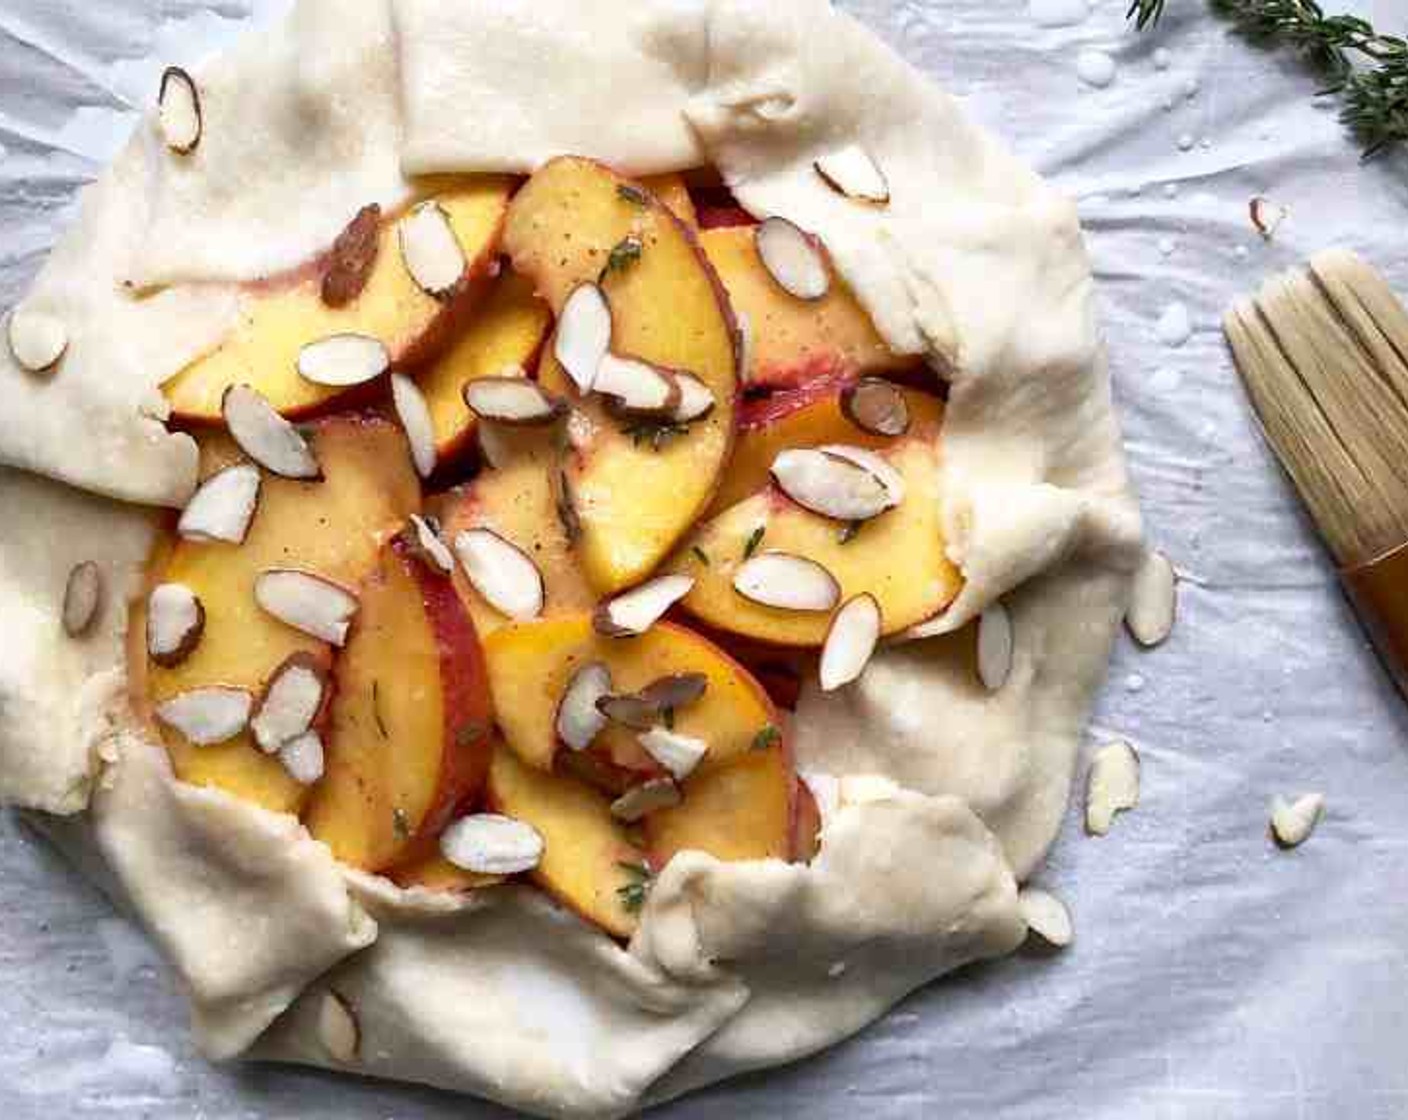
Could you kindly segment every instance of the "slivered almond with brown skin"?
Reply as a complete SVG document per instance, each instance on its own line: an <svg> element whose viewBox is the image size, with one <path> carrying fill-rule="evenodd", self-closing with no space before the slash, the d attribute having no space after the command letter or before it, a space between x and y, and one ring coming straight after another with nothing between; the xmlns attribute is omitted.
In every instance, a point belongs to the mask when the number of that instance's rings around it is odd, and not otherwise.
<svg viewBox="0 0 1408 1120"><path fill-rule="evenodd" d="M262 480L259 468L246 462L225 468L209 477L194 494L178 519L177 532L182 538L198 541L219 541L238 545L244 542L257 508Z"/></svg>
<svg viewBox="0 0 1408 1120"><path fill-rule="evenodd" d="M882 630L882 612L877 600L871 594L861 594L849 600L842 606L833 619L823 647L820 663L820 686L824 692L834 691L859 679L872 657Z"/></svg>
<svg viewBox="0 0 1408 1120"><path fill-rule="evenodd" d="M434 199L415 206L398 224L398 239L403 262L413 280L424 291L436 299L444 299L457 287L464 275L466 259L444 208Z"/></svg>
<svg viewBox="0 0 1408 1120"><path fill-rule="evenodd" d="M360 1029L355 1016L346 1002L334 992L326 992L323 997L318 1013L317 1034L320 1043L329 1057L342 1064L349 1064L357 1060L360 1044Z"/></svg>
<svg viewBox="0 0 1408 1120"><path fill-rule="evenodd" d="M603 662L591 662L580 667L571 678L559 704L555 724L558 737L572 751L581 751L589 747L607 723L607 717L598 710L599 701L610 693L612 684L610 670Z"/></svg>
<svg viewBox="0 0 1408 1120"><path fill-rule="evenodd" d="M899 506L903 502L906 490L903 476L884 456L873 450L842 444L827 444L818 448L822 453L849 463L873 474L886 489L891 507Z"/></svg>
<svg viewBox="0 0 1408 1120"><path fill-rule="evenodd" d="M494 609L516 620L523 621L538 617L543 610L546 591L541 572L528 554L492 530L479 527L460 532L454 539L454 550L472 586Z"/></svg>
<svg viewBox="0 0 1408 1120"><path fill-rule="evenodd" d="M466 382L462 391L466 406L481 419L512 426L544 426L554 423L566 414L569 407L566 401L542 388L539 384L524 377L491 377Z"/></svg>
<svg viewBox="0 0 1408 1120"><path fill-rule="evenodd" d="M1262 196L1256 196L1249 201L1249 215L1252 223L1262 237L1267 240L1271 239L1279 227L1289 215L1288 209Z"/></svg>
<svg viewBox="0 0 1408 1120"><path fill-rule="evenodd" d="M638 693L640 698L655 706L661 711L681 709L695 703L703 697L708 687L708 675L696 672L670 674L654 680Z"/></svg>
<svg viewBox="0 0 1408 1120"><path fill-rule="evenodd" d="M661 721L662 711L658 705L636 694L604 695L595 702L600 714L614 723L637 730L649 730Z"/></svg>
<svg viewBox="0 0 1408 1120"><path fill-rule="evenodd" d="M591 393L602 360L608 352L612 335L612 316L609 304L602 290L596 284L583 284L574 289L565 302L559 316L554 344L554 355L582 394Z"/></svg>
<svg viewBox="0 0 1408 1120"><path fill-rule="evenodd" d="M321 297L324 304L334 308L341 308L353 302L364 290L372 272L377 256L379 244L381 209L376 203L362 208L335 240L329 254L321 286Z"/></svg>
<svg viewBox="0 0 1408 1120"><path fill-rule="evenodd" d="M843 414L856 426L869 433L886 437L897 437L908 432L911 421L907 400L902 392L892 383L878 377L865 377L842 390L840 402Z"/></svg>
<svg viewBox="0 0 1408 1120"><path fill-rule="evenodd" d="M390 367L390 356L384 344L378 339L360 333L340 333L303 345L297 359L297 371L304 379L322 386L340 388L361 385L382 375Z"/></svg>
<svg viewBox="0 0 1408 1120"><path fill-rule="evenodd" d="M196 689L178 694L157 705L154 710L158 720L179 732L191 743L198 746L214 745L228 740L239 734L247 725L254 698L244 689L217 686Z"/></svg>
<svg viewBox="0 0 1408 1120"><path fill-rule="evenodd" d="M166 147L177 154L188 155L195 151L203 135L203 114L198 87L189 73L180 67L169 67L163 72L158 95L158 126Z"/></svg>
<svg viewBox="0 0 1408 1120"><path fill-rule="evenodd" d="M146 628L147 651L150 659L158 665L169 668L180 664L196 649L202 637L206 619L204 608L200 600L190 588L180 583L164 583L154 588L148 598Z"/></svg>
<svg viewBox="0 0 1408 1120"><path fill-rule="evenodd" d="M321 468L308 443L295 427L281 416L261 393L247 385L233 385L226 390L222 399L222 414L230 434L242 451L257 463L272 473L291 479L311 480L321 478Z"/></svg>
<svg viewBox="0 0 1408 1120"><path fill-rule="evenodd" d="M435 519L412 513L407 535L413 551L431 568L447 575L453 574L455 565L454 555L443 541L439 524Z"/></svg>
<svg viewBox="0 0 1408 1120"><path fill-rule="evenodd" d="M689 594L695 583L693 577L682 575L667 575L657 577L600 605L593 617L594 629L606 637L629 637L644 634L677 602Z"/></svg>
<svg viewBox="0 0 1408 1120"><path fill-rule="evenodd" d="M691 423L705 418L712 412L716 405L714 394L703 381L691 374L676 371L673 376L680 393L680 397L671 414L670 419L677 423Z"/></svg>
<svg viewBox="0 0 1408 1120"><path fill-rule="evenodd" d="M807 510L841 521L863 521L877 516L891 507L890 495L880 479L871 472L837 457L816 449L790 449L777 454L771 469L772 479L787 497Z"/></svg>
<svg viewBox="0 0 1408 1120"><path fill-rule="evenodd" d="M1012 620L1003 603L995 602L984 611L979 619L977 664L980 679L987 690L995 693L1003 687L1007 680L1012 667L1014 641Z"/></svg>
<svg viewBox="0 0 1408 1120"><path fill-rule="evenodd" d="M873 158L859 145L849 145L824 154L814 162L814 169L832 189L854 200L882 204L889 202L890 194L888 182Z"/></svg>
<svg viewBox="0 0 1408 1120"><path fill-rule="evenodd" d="M94 561L85 561L74 566L67 577L62 605L62 625L67 635L75 638L84 636L92 627L100 611L103 595L102 572Z"/></svg>
<svg viewBox="0 0 1408 1120"><path fill-rule="evenodd" d="M1321 793L1307 793L1290 802L1279 796L1273 798L1270 826L1271 835L1278 847L1288 850L1297 847L1308 839L1318 825L1324 813L1325 799Z"/></svg>
<svg viewBox="0 0 1408 1120"><path fill-rule="evenodd" d="M63 321L53 314L21 306L12 311L7 324L7 336L11 354L22 368L33 373L44 373L55 367L66 351L69 344L68 331Z"/></svg>
<svg viewBox="0 0 1408 1120"><path fill-rule="evenodd" d="M834 609L840 598L841 588L834 576L822 565L805 557L772 550L746 560L735 573L732 585L740 595L762 605L784 610L807 612L826 612Z"/></svg>
<svg viewBox="0 0 1408 1120"><path fill-rule="evenodd" d="M410 448L412 461L419 476L423 479L427 478L435 471L437 456L433 423L426 399L417 384L404 374L393 373L390 378L394 408Z"/></svg>
<svg viewBox="0 0 1408 1120"><path fill-rule="evenodd" d="M798 299L813 301L823 298L830 290L830 277L823 257L813 238L793 223L781 217L771 217L759 224L755 230L755 243L759 258L772 278L788 293Z"/></svg>
<svg viewBox="0 0 1408 1120"><path fill-rule="evenodd" d="M628 824L637 822L653 812L677 806L682 803L683 797L677 784L671 778L661 778L648 781L632 788L623 794L610 805L610 812L614 818Z"/></svg>
<svg viewBox="0 0 1408 1120"><path fill-rule="evenodd" d="M347 590L319 576L298 570L274 569L262 573L256 578L254 590L256 600L267 613L300 631L339 647L345 643L351 622L359 606L358 598Z"/></svg>
<svg viewBox="0 0 1408 1120"><path fill-rule="evenodd" d="M626 416L646 418L662 418L671 416L682 400L682 391L672 372L635 358L623 357L607 353L599 364L593 390L608 397L613 411Z"/></svg>
<svg viewBox="0 0 1408 1120"><path fill-rule="evenodd" d="M267 753L275 753L286 743L308 731L312 726L323 706L327 691L327 675L322 665L307 652L297 652L285 659L269 678L252 714L250 728L258 745Z"/></svg>
<svg viewBox="0 0 1408 1120"><path fill-rule="evenodd" d="M543 837L530 825L515 819L495 814L477 814L454 821L440 836L440 849L445 858L457 867L480 874L511 875L533 870L541 859L544 847Z"/></svg>
<svg viewBox="0 0 1408 1120"><path fill-rule="evenodd" d="M315 784L322 778L325 768L325 753L321 735L315 730L308 730L288 741L278 748L278 758L290 776L301 785L308 786Z"/></svg>
<svg viewBox="0 0 1408 1120"><path fill-rule="evenodd" d="M655 727L638 735L637 740L649 755L669 771L676 781L682 781L689 776L704 758L708 750L708 744L704 740L680 734L664 727Z"/></svg>

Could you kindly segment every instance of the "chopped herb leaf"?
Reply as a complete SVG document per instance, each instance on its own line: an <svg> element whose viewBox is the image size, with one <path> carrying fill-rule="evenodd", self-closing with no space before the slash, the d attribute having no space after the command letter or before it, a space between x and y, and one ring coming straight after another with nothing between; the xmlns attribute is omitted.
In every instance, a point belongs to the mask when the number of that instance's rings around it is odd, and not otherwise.
<svg viewBox="0 0 1408 1120"><path fill-rule="evenodd" d="M766 532L766 527L759 525L752 533L748 539L744 549L743 556L745 560L752 557L762 542Z"/></svg>
<svg viewBox="0 0 1408 1120"><path fill-rule="evenodd" d="M769 723L759 730L752 741L751 748L756 751L766 750L777 744L781 738L781 734L778 728Z"/></svg>
<svg viewBox="0 0 1408 1120"><path fill-rule="evenodd" d="M644 190L629 184L620 184L617 190L618 196L624 200L643 207L648 205L649 199Z"/></svg>
<svg viewBox="0 0 1408 1120"><path fill-rule="evenodd" d="M645 443L649 443L652 450L658 451L672 439L689 433L688 425L671 422L649 421L636 421L622 428L622 433L630 437L634 446L638 447Z"/></svg>
<svg viewBox="0 0 1408 1120"><path fill-rule="evenodd" d="M602 271L602 278L613 272L622 272L640 260L644 248L643 243L639 238L632 235L624 238L611 249L605 266Z"/></svg>
<svg viewBox="0 0 1408 1120"><path fill-rule="evenodd" d="M637 882L618 888L617 895L623 908L628 912L633 914L641 911L650 893L650 885L646 882Z"/></svg>
<svg viewBox="0 0 1408 1120"><path fill-rule="evenodd" d="M652 872L648 865L644 862L634 863L622 861L618 861L618 867L627 872L638 879L647 880L652 877Z"/></svg>

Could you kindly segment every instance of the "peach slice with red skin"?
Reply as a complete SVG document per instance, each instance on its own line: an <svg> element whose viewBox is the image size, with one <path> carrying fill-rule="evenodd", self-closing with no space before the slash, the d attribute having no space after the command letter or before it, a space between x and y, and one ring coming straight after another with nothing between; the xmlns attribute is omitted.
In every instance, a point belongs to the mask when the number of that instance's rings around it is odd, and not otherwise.
<svg viewBox="0 0 1408 1120"><path fill-rule="evenodd" d="M405 266L399 245L398 224L405 212L384 215L379 226L376 257L364 289L343 307L330 307L322 295L324 261L241 288L242 309L238 323L214 349L191 363L162 386L176 419L186 422L219 423L223 393L233 384L247 384L258 390L282 415L301 418L334 402L365 397L365 391L317 385L301 376L297 368L300 351L308 345L338 334L358 334L377 339L387 348L393 367L411 367L428 359L444 345L483 292L486 279L496 267L498 246L513 180L499 176L470 176L429 181L426 192L440 204L462 249L466 264L463 278L447 299L439 299L421 290Z"/></svg>
<svg viewBox="0 0 1408 1120"><path fill-rule="evenodd" d="M708 415L657 445L639 425L611 416L598 396L578 399L565 471L582 531L576 550L584 573L598 594L611 594L646 579L707 506L731 450L737 381L735 328L728 301L692 230L655 198L596 162L564 157L547 163L515 196L506 222L504 244L517 270L532 278L539 293L559 314L570 294L582 284L598 283L611 310L611 352L696 376L707 386L716 404ZM549 345L540 367L540 381L549 390L572 399L579 396ZM608 266L614 249L633 237L640 250Z"/></svg>
<svg viewBox="0 0 1408 1120"><path fill-rule="evenodd" d="M794 388L821 377L855 378L863 373L883 374L916 369L923 363L920 357L894 354L885 343L864 310L827 261L831 279L829 292L819 300L800 300L783 289L765 268L756 250L754 226L730 226L705 229L698 239L724 285L735 313L748 322L750 369L742 372L742 379L750 386Z"/></svg>
<svg viewBox="0 0 1408 1120"><path fill-rule="evenodd" d="M572 677L583 666L598 661L608 666L615 694L635 693L668 674L703 673L708 684L701 698L674 713L674 730L707 741L710 749L698 770L705 773L749 752L760 730L779 723L777 713L761 686L725 652L689 630L667 622L658 623L644 635L628 639L605 638L594 630L590 613L503 627L485 639L485 652L500 728L508 745L529 767L550 770L563 747L556 733L557 709ZM631 728L609 723L590 748L598 758L645 776L659 774L659 766L646 753Z"/></svg>
<svg viewBox="0 0 1408 1120"><path fill-rule="evenodd" d="M326 769L304 814L305 826L343 863L372 872L433 855L435 839L458 807L482 790L491 754L492 711L483 656L475 630L448 577L424 563L408 540L398 536L382 551L375 569L359 588L360 605L353 633L336 664L334 697L326 746Z"/></svg>
<svg viewBox="0 0 1408 1120"><path fill-rule="evenodd" d="M314 425L309 439L324 469L321 482L300 482L265 476L258 506L243 546L170 538L152 559L152 583L175 582L192 589L207 612L202 640L186 659L172 668L148 665L144 640L133 642L131 664L147 701L156 704L182 692L211 685L239 686L257 695L269 677L290 655L303 652L330 666L330 647L281 623L260 609L254 597L255 579L268 568L296 568L354 589L373 566L382 546L420 506L420 492L400 430L384 420L352 415L324 419ZM289 776L276 757L261 752L248 730L220 745L196 747L169 728L161 729L178 778L191 784L213 786L277 812L297 812L308 791ZM240 460L239 452L225 434L201 433L201 473L204 478ZM145 633L145 602L136 604L130 625L137 636Z"/></svg>

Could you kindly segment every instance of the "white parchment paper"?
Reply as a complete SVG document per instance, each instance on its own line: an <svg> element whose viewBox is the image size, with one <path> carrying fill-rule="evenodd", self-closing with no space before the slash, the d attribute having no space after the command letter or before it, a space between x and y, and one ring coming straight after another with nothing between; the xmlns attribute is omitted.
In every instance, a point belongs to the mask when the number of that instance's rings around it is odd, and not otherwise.
<svg viewBox="0 0 1408 1120"><path fill-rule="evenodd" d="M1045 28L1021 0L851 0L847 5L968 103L972 112L1079 200L1094 254L1128 446L1153 537L1183 574L1179 625L1169 645L1151 654L1121 647L1090 740L1125 734L1142 751L1144 804L1101 841L1082 836L1078 804L1040 882L1069 900L1078 926L1076 945L1058 958L1015 958L938 983L848 1045L800 1066L715 1089L672 1106L679 1118L982 1118L1376 1120L1408 1116L1408 709L1392 690L1339 594L1332 571L1254 427L1217 326L1224 305L1266 275L1330 244L1358 249L1408 294L1408 157L1361 166L1332 109L1313 100L1314 79L1285 55L1266 55L1232 36L1201 0L1172 0L1157 34L1126 31L1122 0L1098 0L1085 19ZM14 817L0 817L0 1114L11 1120L56 1116L383 1118L491 1117L503 1110L447 1094L275 1068L211 1068L191 1050L182 996L136 930ZM284 7L276 0L0 0L0 306L14 302L69 214L75 193L117 149L166 62L188 62ZM1265 836L1269 797L1310 789L1327 793L1329 813L1311 843L1291 855L1276 851ZM1268 244L1248 224L1247 201L1258 193L1291 207L1291 217ZM1110 54L1118 73L1105 89L1081 81L1077 60L1090 49ZM1406 0L1353 5L1399 35L1408 30ZM1178 346L1180 309L1187 311L1192 333Z"/></svg>

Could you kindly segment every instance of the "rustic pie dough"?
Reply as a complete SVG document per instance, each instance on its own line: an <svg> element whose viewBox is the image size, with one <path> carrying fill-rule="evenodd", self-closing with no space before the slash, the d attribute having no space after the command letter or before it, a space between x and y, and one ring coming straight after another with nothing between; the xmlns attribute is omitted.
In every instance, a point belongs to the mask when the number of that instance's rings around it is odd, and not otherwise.
<svg viewBox="0 0 1408 1120"><path fill-rule="evenodd" d="M616 1116L745 1070L796 1060L853 1034L915 988L965 963L1011 952L1026 934L1015 896L1052 841L1062 817L1080 735L1124 609L1140 546L1075 208L962 117L953 101L824 0L365 0L302 0L285 24L260 33L198 73L206 128L195 155L173 158L150 117L97 185L25 301L65 323L71 343L57 372L35 375L0 357L0 503L10 528L0 537L0 797L57 818L55 832L94 849L189 988L198 1040L211 1057L291 1060L471 1092L545 1116ZM221 336L234 314L230 283L312 257L360 205L402 201L415 173L485 170L527 172L558 152L595 156L631 174L715 165L746 208L815 230L894 350L921 355L947 384L943 523L966 585L946 613L878 655L859 684L835 694L804 693L794 722L800 763L824 810L821 854L809 865L726 863L687 851L660 873L632 943L624 949L529 887L501 886L456 899L347 871L294 820L173 779L163 751L127 708L123 636L157 513L187 500L196 474L194 444L165 430L160 383ZM1000 598L1013 619L1015 650L1007 683L992 695L977 681L970 622ZM853 145L867 151L889 182L889 205L866 205L832 191L812 167L818 156ZM65 572L89 558L103 566L108 593L91 633L69 640L59 622ZM361 1035L355 1056L325 1037L330 1001L353 1012Z"/></svg>

